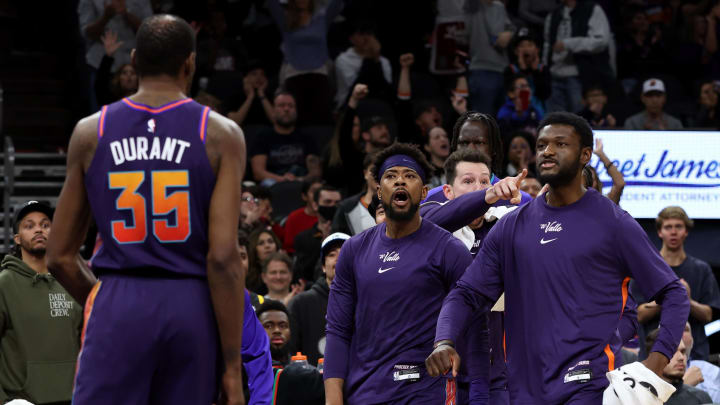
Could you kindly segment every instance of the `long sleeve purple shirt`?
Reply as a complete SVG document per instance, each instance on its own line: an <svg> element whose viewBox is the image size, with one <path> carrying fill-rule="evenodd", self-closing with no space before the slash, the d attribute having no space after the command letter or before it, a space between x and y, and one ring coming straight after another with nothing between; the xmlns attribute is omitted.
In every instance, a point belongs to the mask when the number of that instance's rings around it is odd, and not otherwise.
<svg viewBox="0 0 720 405"><path fill-rule="evenodd" d="M336 266L336 275L331 286L328 307L324 378L343 378L345 399L348 404L383 403L404 398L411 394L426 391L438 392L444 396L444 379L428 377L424 365L425 358L432 352L435 326L443 300L473 260L466 247L449 233L428 221L423 221L417 231L403 238L393 239L387 237L385 223L350 238L343 246ZM395 366L418 366L420 370L419 382L395 381L394 372L402 369Z"/></svg>
<svg viewBox="0 0 720 405"><path fill-rule="evenodd" d="M257 318L251 303L251 299L249 294L246 289L245 294L245 305L244 312L241 356L248 378L248 385L250 392L250 399L248 405L269 405L272 399L273 381L272 359L271 359L269 339L267 334Z"/></svg>
<svg viewBox="0 0 720 405"><path fill-rule="evenodd" d="M505 290L505 321L510 399L513 404L541 404L565 402L580 390L603 390L608 384L604 373L614 368L614 355L610 344L619 333L623 309L627 304L627 277L635 278L645 295L663 303L661 330L653 350L671 358L678 346L689 311L687 296L672 271L657 253L644 232L632 217L604 196L590 189L576 202L564 207L550 207L542 196L505 216L490 231L477 258L445 300L438 322L435 341L460 337L473 311L486 311Z"/></svg>

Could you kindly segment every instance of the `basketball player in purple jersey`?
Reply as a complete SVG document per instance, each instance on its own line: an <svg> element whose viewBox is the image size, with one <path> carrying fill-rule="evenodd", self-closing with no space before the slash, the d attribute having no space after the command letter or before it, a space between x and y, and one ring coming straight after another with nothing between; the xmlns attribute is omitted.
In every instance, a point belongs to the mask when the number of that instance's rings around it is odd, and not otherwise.
<svg viewBox="0 0 720 405"><path fill-rule="evenodd" d="M195 33L185 21L174 16L158 15L144 20L137 33L137 46L130 56L140 79L138 92L80 121L73 132L68 150L67 177L57 205L55 226L48 244L48 267L78 302L85 302L85 322L72 403L78 404L210 404L217 401L218 385L222 386L225 404L243 404L241 354L244 299L244 269L240 259L237 237L242 178L245 166L245 142L242 132L234 123L185 96L195 69ZM93 258L93 274L77 254L93 217L104 243Z"/></svg>
<svg viewBox="0 0 720 405"><path fill-rule="evenodd" d="M598 192L583 186L582 168L592 156L593 133L586 121L571 113L554 113L548 115L539 126L537 146L537 166L541 179L551 185L548 192L503 217L490 231L477 258L464 274L443 304L436 331L435 349L425 362L429 375L438 375L451 368L455 373L461 360L452 344L464 329L471 312L488 310L505 289L505 328L507 332L507 362L510 404L580 404L599 405L608 382L604 373L615 368L615 352L622 339L618 335L628 297L628 282L633 276L646 295L662 302L661 332L649 358L642 363L659 376L677 349L689 311L687 294L675 275L654 249L647 236L632 217Z"/></svg>

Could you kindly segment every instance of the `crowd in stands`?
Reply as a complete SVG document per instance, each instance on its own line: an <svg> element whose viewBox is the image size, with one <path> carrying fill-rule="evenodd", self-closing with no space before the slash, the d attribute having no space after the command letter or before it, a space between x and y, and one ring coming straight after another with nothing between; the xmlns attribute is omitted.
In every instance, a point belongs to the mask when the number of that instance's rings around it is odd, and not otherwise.
<svg viewBox="0 0 720 405"><path fill-rule="evenodd" d="M344 240L382 222L385 213L377 198L372 166L375 154L396 141L419 145L434 169L427 181L432 188L447 183L446 162L453 150L469 147L487 152L490 175L501 178L529 170L520 188L535 198L543 186L535 177L535 129L547 112L572 111L583 117L596 129L673 130L688 128L720 129L720 46L720 3L716 0L634 0L625 2L577 0L474 0L454 1L276 0L183 2L170 0L79 0L78 13L92 85L90 112L135 93L139 82L131 61L134 34L143 18L162 12L177 14L191 22L197 33L196 77L188 95L236 122L243 129L248 147L246 176L242 196L239 235L248 263L246 286L252 293L257 317L267 332L274 365L287 367L296 352L302 352L314 371L325 350L325 315L337 257ZM702 327L720 307L720 291L708 264L678 252L693 223L681 209L668 209L659 215L657 231L663 241L663 257L684 279L692 305L688 342L682 343L668 367L667 381L679 387L677 403L690 404L692 398L720 400L720 378L702 383L704 374L719 371L709 361L709 346ZM646 340L656 339L658 305L636 294L641 341L628 351L643 358ZM310 392L306 403L324 403L321 380L306 372L305 384L285 384L276 402L283 403L283 389ZM624 181L598 139L595 152L614 182L608 197L619 204ZM586 186L603 190L593 167L586 167ZM17 258L3 260L3 269L30 256L18 248ZM77 322L76 304L66 322ZM52 400L68 400L66 391Z"/></svg>

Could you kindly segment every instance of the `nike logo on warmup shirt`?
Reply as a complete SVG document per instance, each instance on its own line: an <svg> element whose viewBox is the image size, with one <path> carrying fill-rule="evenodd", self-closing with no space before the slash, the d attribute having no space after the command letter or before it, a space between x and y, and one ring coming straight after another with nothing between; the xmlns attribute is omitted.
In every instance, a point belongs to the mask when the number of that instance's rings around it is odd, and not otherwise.
<svg viewBox="0 0 720 405"><path fill-rule="evenodd" d="M559 238L548 239L550 240L544 240L544 238L541 238L540 244L541 243L543 245L549 243L558 239Z"/></svg>
<svg viewBox="0 0 720 405"><path fill-rule="evenodd" d="M390 268L382 269L384 268L379 268L378 273L383 273L390 270L394 268L395 267L388 267Z"/></svg>
<svg viewBox="0 0 720 405"><path fill-rule="evenodd" d="M540 224L540 228L546 233L555 232L561 232L563 229L562 224L556 221ZM541 245L549 243L558 239L557 237L551 239L545 240L543 236L540 241Z"/></svg>

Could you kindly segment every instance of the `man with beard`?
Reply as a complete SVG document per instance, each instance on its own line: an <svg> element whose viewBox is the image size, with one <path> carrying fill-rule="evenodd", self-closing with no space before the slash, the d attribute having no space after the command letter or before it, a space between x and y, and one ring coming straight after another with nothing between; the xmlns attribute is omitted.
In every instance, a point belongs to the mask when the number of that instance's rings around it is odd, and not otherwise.
<svg viewBox="0 0 720 405"><path fill-rule="evenodd" d="M654 249L647 236L633 218L599 193L583 186L582 168L592 156L593 133L586 121L571 113L552 113L538 126L537 165L541 180L550 184L548 192L508 214L490 231L477 258L464 274L445 301L438 320L434 350L425 362L429 373L435 377L450 369L456 374L462 361L453 346L457 338L462 335L472 312L487 312L504 290L506 315L505 324L510 402L528 404L600 404L607 381L604 373L615 368L615 356L622 342L618 332L628 295L627 289L630 277L637 279L644 294L662 304L661 331L649 357L642 363L659 376L677 348L689 310L687 294L675 275Z"/></svg>
<svg viewBox="0 0 720 405"><path fill-rule="evenodd" d="M442 301L472 260L467 248L449 233L420 217L419 203L427 194L426 182L430 167L422 152L415 146L400 143L392 145L379 153L373 165L373 172L379 184L378 196L386 212L385 222L349 239L341 249L329 298L327 320L327 339L324 376L327 404L401 403L421 404L438 403L442 400L454 400L464 403L454 378L440 381L429 378L423 365L424 351L432 348L432 325L436 321ZM468 362L459 382L486 385L483 401L487 401L487 361ZM473 359L488 353L482 344L481 328L471 328L467 348Z"/></svg>
<svg viewBox="0 0 720 405"><path fill-rule="evenodd" d="M23 399L37 403L69 402L72 396L73 377L80 344L80 329L82 325L82 309L48 271L45 258L47 239L51 229L52 208L36 201L29 201L17 213L14 226L16 247L15 254L5 256L0 274L0 356L3 360L0 369L0 402L4 403L13 399Z"/></svg>
<svg viewBox="0 0 720 405"><path fill-rule="evenodd" d="M268 187L277 182L300 180L306 176L321 177L321 168L316 146L309 136L298 131L296 127L297 113L295 99L292 94L285 91L279 91L275 96L273 104L274 117L273 128L258 134L257 141L252 144L249 155L252 169L255 180Z"/></svg>
<svg viewBox="0 0 720 405"><path fill-rule="evenodd" d="M270 351L273 363L273 367L287 365L290 360L290 349L288 344L291 337L291 333L289 317L289 313L285 305L278 301L266 299L264 303L256 310L257 317L264 328L270 340Z"/></svg>

